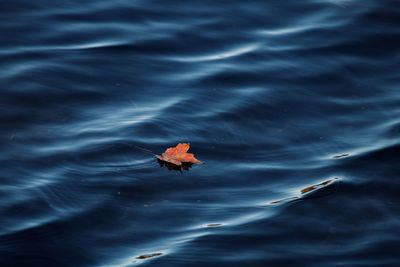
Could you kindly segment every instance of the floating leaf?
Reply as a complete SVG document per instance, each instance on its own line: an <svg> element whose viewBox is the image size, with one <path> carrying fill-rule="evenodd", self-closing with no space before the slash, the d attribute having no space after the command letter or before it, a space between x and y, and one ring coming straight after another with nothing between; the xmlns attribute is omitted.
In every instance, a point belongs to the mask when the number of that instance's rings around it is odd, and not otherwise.
<svg viewBox="0 0 400 267"><path fill-rule="evenodd" d="M171 163L175 165L180 166L184 163L190 163L194 164L201 163L201 161L197 160L194 155L195 154L189 153L186 152L190 149L190 145L187 143L180 143L175 146L177 147L172 147L168 148L165 152L160 155L156 155L156 156L159 160Z"/></svg>
<svg viewBox="0 0 400 267"><path fill-rule="evenodd" d="M303 194L311 192L324 187L329 185L339 178L332 178L334 179L327 180L318 184L312 185L302 189L301 192Z"/></svg>

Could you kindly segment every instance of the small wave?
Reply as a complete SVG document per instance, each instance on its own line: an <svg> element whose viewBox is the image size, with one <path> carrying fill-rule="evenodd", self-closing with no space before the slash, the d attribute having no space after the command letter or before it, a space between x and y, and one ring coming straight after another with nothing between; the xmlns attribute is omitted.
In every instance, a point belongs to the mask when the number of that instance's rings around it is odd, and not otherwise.
<svg viewBox="0 0 400 267"><path fill-rule="evenodd" d="M220 52L206 55L195 56L191 56L173 57L172 59L177 61L186 62L199 62L214 61L228 59L236 57L256 51L260 46L260 44L248 44L250 45L245 45L225 51Z"/></svg>

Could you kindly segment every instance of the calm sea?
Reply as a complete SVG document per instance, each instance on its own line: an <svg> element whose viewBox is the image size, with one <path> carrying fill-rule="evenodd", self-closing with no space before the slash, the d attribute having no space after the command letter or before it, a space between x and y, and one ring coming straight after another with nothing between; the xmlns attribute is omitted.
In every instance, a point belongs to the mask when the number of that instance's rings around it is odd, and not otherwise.
<svg viewBox="0 0 400 267"><path fill-rule="evenodd" d="M0 267L130 267L135 266L188 267L400 267L400 2L387 0L309 0L231 1L123 0L104 1L2 0L0 7ZM180 142L190 142L192 152L205 163L180 170L160 165L152 153L158 154Z"/></svg>

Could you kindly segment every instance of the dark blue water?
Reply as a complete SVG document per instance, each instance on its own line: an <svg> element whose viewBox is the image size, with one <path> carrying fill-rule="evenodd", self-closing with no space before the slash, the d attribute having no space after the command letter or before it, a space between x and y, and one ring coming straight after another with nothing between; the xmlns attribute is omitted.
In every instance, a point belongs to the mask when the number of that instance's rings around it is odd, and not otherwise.
<svg viewBox="0 0 400 267"><path fill-rule="evenodd" d="M400 266L400 2L387 0L225 1L127 0L93 1L14 0L0 2L0 219L0 267L60 266L87 267L91 266L236 267L296 266L319 267L343 266L347 267ZM205 163L182 171L161 167L154 157L139 147L159 153L179 142L190 142L192 152Z"/></svg>

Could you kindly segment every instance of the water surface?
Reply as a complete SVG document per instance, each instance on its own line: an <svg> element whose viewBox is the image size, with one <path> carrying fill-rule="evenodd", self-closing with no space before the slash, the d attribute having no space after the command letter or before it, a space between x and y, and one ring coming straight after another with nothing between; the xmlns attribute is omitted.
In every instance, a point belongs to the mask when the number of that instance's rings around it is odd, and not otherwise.
<svg viewBox="0 0 400 267"><path fill-rule="evenodd" d="M309 267L352 266L399 266L400 228L399 164L400 142L400 75L400 4L396 1L383 0L229 1L124 0L110 1L37 1L20 0L0 3L0 67L0 198L0 266L34 266L130 266L194 267L199 266L305 266ZM179 171L160 166L153 156L138 147L159 153L179 142L191 142L191 151L205 164Z"/></svg>

